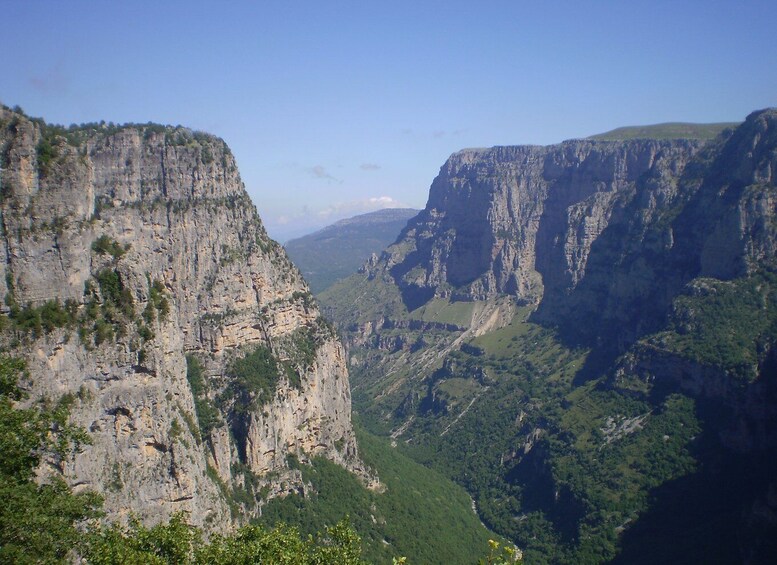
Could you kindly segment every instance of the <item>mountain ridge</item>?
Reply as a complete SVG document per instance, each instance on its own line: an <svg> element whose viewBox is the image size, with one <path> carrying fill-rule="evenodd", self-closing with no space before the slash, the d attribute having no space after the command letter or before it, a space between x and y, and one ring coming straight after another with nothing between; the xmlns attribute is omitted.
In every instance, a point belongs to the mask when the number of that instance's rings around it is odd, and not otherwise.
<svg viewBox="0 0 777 565"><path fill-rule="evenodd" d="M409 219L417 214L418 210L408 209L385 209L341 220L311 234L288 241L285 245L286 251L302 272L314 293L318 294L339 280L355 272L373 253L379 253L387 246L395 241L401 230Z"/></svg>
<svg viewBox="0 0 777 565"><path fill-rule="evenodd" d="M603 562L622 556L627 561L713 559L766 564L777 554L767 532L777 532L777 507L772 500L777 421L774 355L777 350L777 304L772 293L777 262L774 171L777 166L777 109L752 112L741 125L709 141L685 140L568 141L554 146L505 147L453 153L433 182L427 206L381 256L319 296L326 312L337 322L348 346L355 406L373 432L391 436L403 452L457 480L475 497L481 520L525 549L528 562L544 563ZM687 485L690 508L683 510L666 497L678 496L675 485ZM662 547L652 547L650 528L661 530Z"/></svg>

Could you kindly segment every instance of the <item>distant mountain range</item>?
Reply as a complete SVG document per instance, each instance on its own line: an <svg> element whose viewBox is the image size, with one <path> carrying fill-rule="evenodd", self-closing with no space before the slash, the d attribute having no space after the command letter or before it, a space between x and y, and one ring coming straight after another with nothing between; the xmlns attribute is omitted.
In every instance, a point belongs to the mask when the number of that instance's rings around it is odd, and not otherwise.
<svg viewBox="0 0 777 565"><path fill-rule="evenodd" d="M313 293L318 293L330 287L333 283L354 273L374 253L379 253L395 241L409 219L415 216L420 210L408 209L385 209L342 220L313 233L287 242L285 246L287 253L302 272Z"/></svg>

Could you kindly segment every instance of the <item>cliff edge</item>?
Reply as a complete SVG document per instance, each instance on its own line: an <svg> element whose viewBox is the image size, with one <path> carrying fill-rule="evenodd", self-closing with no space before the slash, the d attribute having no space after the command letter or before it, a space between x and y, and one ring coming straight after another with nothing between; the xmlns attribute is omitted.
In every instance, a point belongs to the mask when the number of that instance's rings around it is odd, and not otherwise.
<svg viewBox="0 0 777 565"><path fill-rule="evenodd" d="M29 371L27 385L35 399L66 400L71 404L71 420L87 429L93 442L69 460L49 461L52 472L61 473L75 489L92 489L104 494L109 517L121 517L131 512L153 522L183 510L194 524L224 528L240 505L247 516L260 512L261 500L306 486L286 460L292 456L304 461L319 454L364 476L350 420L350 393L343 348L317 308L302 277L279 245L269 238L242 184L234 158L222 139L176 126L95 124L61 129L2 107L0 111L0 222L0 294L4 296L2 345L5 349L26 359Z"/></svg>

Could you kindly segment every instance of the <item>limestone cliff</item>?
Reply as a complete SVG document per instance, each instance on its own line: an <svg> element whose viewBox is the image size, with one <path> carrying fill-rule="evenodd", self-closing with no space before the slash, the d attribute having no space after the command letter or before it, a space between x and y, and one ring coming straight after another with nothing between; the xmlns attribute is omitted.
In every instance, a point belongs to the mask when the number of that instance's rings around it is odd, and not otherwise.
<svg viewBox="0 0 777 565"><path fill-rule="evenodd" d="M599 358L612 360L645 337L668 328L677 299L694 290L687 285L700 277L728 281L777 267L777 203L773 177L777 166L777 109L754 112L742 124L710 141L685 139L575 140L548 147L522 146L460 151L449 158L432 184L426 208L410 222L397 242L364 266L363 273L322 298L333 317L347 330L358 390L381 399L379 413L405 419L428 388L441 359L470 338L508 324L521 303L532 311L530 320L557 328L568 346L593 348ZM757 378L775 345L764 330L749 337L760 350L737 355L748 365L749 382ZM407 327L424 320L456 321L458 328L397 337L392 330L402 318ZM644 367L653 362L648 358L678 357L653 340L630 365ZM741 383L717 388L720 397L734 398L725 391L744 387ZM698 324L691 331L678 322L676 333L698 335ZM742 328L727 327L709 331L742 335ZM718 379L726 379L733 369L717 366ZM683 372L656 370L656 374L679 375ZM753 301L767 303L768 299L754 295ZM768 409L762 419L774 417Z"/></svg>
<svg viewBox="0 0 777 565"><path fill-rule="evenodd" d="M27 359L32 397L55 401L64 396L72 401L72 420L88 430L93 442L71 460L51 462L76 489L93 489L104 493L109 517L132 512L153 521L177 511L189 512L193 523L225 527L229 522L228 503L235 490L264 487L265 497L303 487L299 473L289 469L287 456L306 460L320 454L356 472L361 469L350 419L350 393L343 349L311 299L308 288L279 245L269 239L241 181L234 158L223 140L179 127L94 125L68 129L53 127L4 108L0 110L1 199L0 294L5 296L3 347ZM270 381L238 381L237 363L257 351L269 352Z"/></svg>
<svg viewBox="0 0 777 565"><path fill-rule="evenodd" d="M775 562L777 517L774 451L777 441L777 168L777 109L754 112L740 125L708 141L678 139L576 140L546 147L504 147L461 151L451 156L433 182L427 206L383 254L368 261L360 272L320 296L347 336L355 402L363 420L467 487L484 522L526 549L527 561L569 563L585 561L612 562L680 562L702 559L749 563Z"/></svg>
<svg viewBox="0 0 777 565"><path fill-rule="evenodd" d="M537 303L545 292L560 292L576 287L584 277L592 245L627 202L633 199L638 189L645 187L647 178L659 179L676 175L701 147L701 142L688 140L670 141L639 140L624 142L604 142L581 140L548 147L522 146L460 151L450 157L432 184L426 209L407 227L403 243L389 250L394 276L411 303L415 294L449 295L466 299L487 299L502 293L512 294L527 302ZM660 193L639 195L648 203L659 198L664 202L676 196L669 181L660 184Z"/></svg>
<svg viewBox="0 0 777 565"><path fill-rule="evenodd" d="M406 308L413 310L435 296L463 300L483 300L506 294L526 303L539 304L537 319L561 325L572 316L589 319L589 325L617 325L625 342L657 327L673 296L694 276L735 277L775 260L774 193L763 188L773 185L774 151L777 111L754 112L734 133L730 129L711 142L684 139L607 141L575 140L547 147L523 146L460 151L449 158L432 184L426 208L408 225L401 238L370 270L373 276L383 268L401 291ZM649 301L655 304L647 317L641 307Z"/></svg>

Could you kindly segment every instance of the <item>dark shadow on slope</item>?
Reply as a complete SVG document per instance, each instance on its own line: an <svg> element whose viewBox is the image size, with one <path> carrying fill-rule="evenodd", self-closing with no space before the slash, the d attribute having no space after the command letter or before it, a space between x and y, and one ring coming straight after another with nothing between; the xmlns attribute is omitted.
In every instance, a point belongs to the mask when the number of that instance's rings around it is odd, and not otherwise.
<svg viewBox="0 0 777 565"><path fill-rule="evenodd" d="M416 268L424 268L421 266L426 264L427 258L418 251L415 251L407 255L403 261L393 266L390 270L390 274L399 290L404 304L406 308L409 312L414 310L425 304L432 299L435 293L435 287L420 286L406 282L404 278L410 271Z"/></svg>
<svg viewBox="0 0 777 565"><path fill-rule="evenodd" d="M536 243L537 269L542 275L545 286L544 296L531 321L562 327L561 336L568 345L611 349L621 353L642 336L658 330L664 323L673 299L688 281L699 275L701 267L699 258L701 246L709 230L705 227L716 218L707 219L702 230L688 228L699 222L693 212L698 209L708 214L712 206L699 197L699 192L715 192L719 183L709 166L718 155L719 143L709 143L688 162L679 178L675 196L666 197L672 193L660 167L644 171L635 181L635 190L622 192L612 201L612 210L605 228L592 243L585 267L585 275L572 290L569 275L564 269L564 230L567 224L557 218L564 218L566 202L548 208L543 215ZM652 202L664 202L654 210Z"/></svg>
<svg viewBox="0 0 777 565"><path fill-rule="evenodd" d="M583 365L575 374L572 383L575 388L593 380L599 379L612 371L616 360L620 354L615 348L600 347L592 349L586 358ZM570 344L570 341L565 342Z"/></svg>
<svg viewBox="0 0 777 565"><path fill-rule="evenodd" d="M764 564L777 562L777 508L768 506L769 481L777 478L774 453L761 453L747 457L719 450L699 458L699 472L666 483L652 491L650 507L623 535L621 543L622 550L612 564L697 563L737 563Z"/></svg>
<svg viewBox="0 0 777 565"><path fill-rule="evenodd" d="M697 400L697 413L705 428L691 449L698 469L693 473L665 483L651 491L648 509L622 534L620 554L611 562L618 565L669 563L746 563L755 565L777 563L777 454L773 447L742 453L722 446L720 435L733 428L741 429L742 425L731 411L731 407L715 401ZM765 423L771 427L776 423L771 420Z"/></svg>
<svg viewBox="0 0 777 565"><path fill-rule="evenodd" d="M250 422L250 417L246 414L231 414L229 421L229 429L233 439L237 452L239 462L243 464L247 463L247 445Z"/></svg>
<svg viewBox="0 0 777 565"><path fill-rule="evenodd" d="M409 285L401 288L401 294L403 302L407 310L411 312L422 306L431 300L434 296L435 292L435 288L423 287L413 285Z"/></svg>
<svg viewBox="0 0 777 565"><path fill-rule="evenodd" d="M553 479L550 457L550 449L543 440L535 446L522 460L505 475L505 481L510 484L521 486L521 508L524 513L542 512L546 518L552 522L555 530L565 544L575 544L578 540L580 523L585 518L587 511L586 504L577 499L565 485L559 487Z"/></svg>

